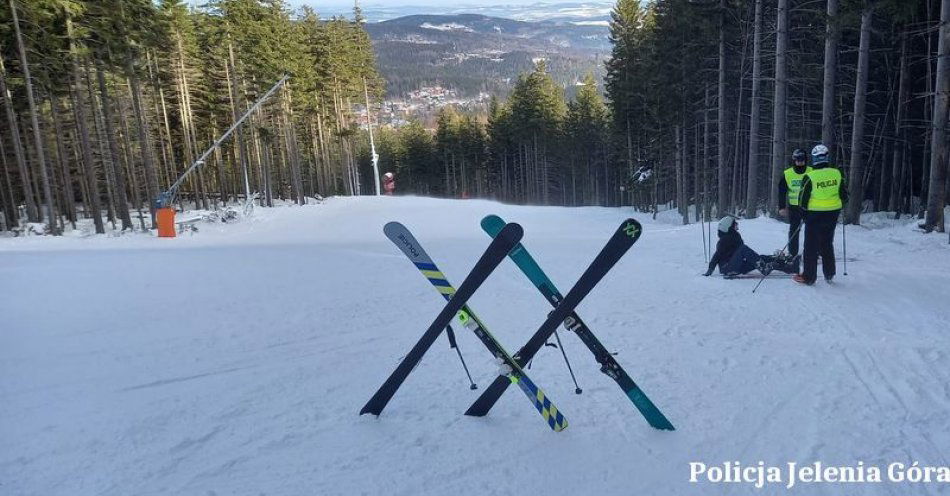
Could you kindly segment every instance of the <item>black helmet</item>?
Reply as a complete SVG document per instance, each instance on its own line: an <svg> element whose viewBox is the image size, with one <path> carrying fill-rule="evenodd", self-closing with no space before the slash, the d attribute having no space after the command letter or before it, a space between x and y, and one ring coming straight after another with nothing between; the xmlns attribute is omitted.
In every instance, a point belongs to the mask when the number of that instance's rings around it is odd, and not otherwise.
<svg viewBox="0 0 950 496"><path fill-rule="evenodd" d="M805 151L801 149L795 149L793 153L792 154L793 161L798 162L805 162L807 156Z"/></svg>

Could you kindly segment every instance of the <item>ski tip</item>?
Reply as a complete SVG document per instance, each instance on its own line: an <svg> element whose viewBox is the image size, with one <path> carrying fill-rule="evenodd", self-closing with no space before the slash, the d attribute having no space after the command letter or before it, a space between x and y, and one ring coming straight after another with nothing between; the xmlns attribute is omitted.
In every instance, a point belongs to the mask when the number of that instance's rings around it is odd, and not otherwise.
<svg viewBox="0 0 950 496"><path fill-rule="evenodd" d="M497 237L509 240L513 240L513 245L520 241L523 236L524 232L522 226L517 223L508 223L499 233Z"/></svg>
<svg viewBox="0 0 950 496"><path fill-rule="evenodd" d="M506 223L500 216L493 214L489 214L482 218L480 224L483 229L488 230L489 226L502 226Z"/></svg>
<svg viewBox="0 0 950 496"><path fill-rule="evenodd" d="M506 224L504 220L498 216L493 214L485 216L480 222L480 225L483 230L492 237L496 237Z"/></svg>
<svg viewBox="0 0 950 496"><path fill-rule="evenodd" d="M370 414L375 416L378 417L380 412L375 412L370 409L367 408L367 407L363 407L365 408L361 409L359 415L361 416L366 414Z"/></svg>
<svg viewBox="0 0 950 496"><path fill-rule="evenodd" d="M631 238L633 242L637 241L641 235L643 230L642 226L635 218L629 218L621 223L619 230L623 232L627 236Z"/></svg>
<svg viewBox="0 0 950 496"><path fill-rule="evenodd" d="M663 430L674 431L675 429L671 423L665 416L639 388L636 387L627 392L628 396L647 421L650 426L659 430Z"/></svg>
<svg viewBox="0 0 950 496"><path fill-rule="evenodd" d="M676 429L666 417L653 404L652 408L645 408L644 416L651 427L652 427L658 430L675 431Z"/></svg>
<svg viewBox="0 0 950 496"><path fill-rule="evenodd" d="M386 235L389 235L393 233L397 230L404 230L405 226L401 223L396 221L391 221L384 224L383 230Z"/></svg>
<svg viewBox="0 0 950 496"><path fill-rule="evenodd" d="M675 427L664 418L662 421L652 420L653 421L648 421L652 427L658 430L675 431Z"/></svg>

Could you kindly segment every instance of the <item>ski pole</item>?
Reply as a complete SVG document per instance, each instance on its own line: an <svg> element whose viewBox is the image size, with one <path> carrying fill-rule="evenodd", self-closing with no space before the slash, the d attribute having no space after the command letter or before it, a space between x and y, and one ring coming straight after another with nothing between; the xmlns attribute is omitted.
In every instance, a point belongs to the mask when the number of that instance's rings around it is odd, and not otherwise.
<svg viewBox="0 0 950 496"><path fill-rule="evenodd" d="M477 386L472 379L466 364L455 339L454 332L450 325L446 327L447 335L449 342L451 348L455 349L460 359L461 363L470 383L470 390L476 390Z"/></svg>
<svg viewBox="0 0 950 496"><path fill-rule="evenodd" d="M791 240L798 234L804 224L804 219L795 230L789 237L787 244L779 251L784 252L790 244ZM772 272L770 271L762 276L751 293L755 293L758 288L769 274Z"/></svg>
<svg viewBox="0 0 950 496"><path fill-rule="evenodd" d="M575 385L575 394L581 394L582 390L577 383L576 378L561 341L557 332L558 331L554 331L554 335L557 341L558 345L566 364L572 379Z"/></svg>
<svg viewBox="0 0 950 496"><path fill-rule="evenodd" d="M847 255L846 232L846 222L842 222L842 229L843 245L844 267L844 275L846 276L848 275L847 268Z"/></svg>
<svg viewBox="0 0 950 496"><path fill-rule="evenodd" d="M707 265L709 260L708 255L708 247L706 239L706 235L705 218L704 212L702 212L703 216L701 218L701 229L703 241L704 256L704 260ZM701 209L701 206L696 207Z"/></svg>

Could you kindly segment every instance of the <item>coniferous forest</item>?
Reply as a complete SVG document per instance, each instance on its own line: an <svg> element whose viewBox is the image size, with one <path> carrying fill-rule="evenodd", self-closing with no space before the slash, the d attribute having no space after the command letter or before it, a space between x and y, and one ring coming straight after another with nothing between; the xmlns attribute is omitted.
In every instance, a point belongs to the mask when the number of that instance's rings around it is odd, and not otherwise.
<svg viewBox="0 0 950 496"><path fill-rule="evenodd" d="M631 206L645 211L678 207L685 223L702 212L752 217L777 211L777 184L793 150L824 143L845 176L850 195L845 221L859 224L861 212L881 211L920 216L925 230L943 230L948 184L948 99L950 95L950 0L655 0L618 0L609 28L613 49L603 82L589 75L567 93L549 76L544 60L514 81L504 101L493 99L486 112L463 112L445 106L432 130L419 123L374 131L381 172L395 172L398 194L492 198L514 203ZM365 100L375 112L385 91L358 7L353 19L322 19L310 9L292 10L281 0L215 0L195 10L176 0L94 0L4 0L0 38L3 64L2 195L5 218L45 222L54 233L82 216L96 218L99 232L109 225L147 227L150 202L212 141L284 74L293 74L288 83L183 186L179 201L205 208L258 191L263 206L280 197L303 203L306 196L367 193L374 190L368 134L357 122Z"/></svg>
<svg viewBox="0 0 950 496"><path fill-rule="evenodd" d="M644 5L635 0L620 0L614 10L610 29L614 50L607 63L606 103L590 78L582 82L574 101L565 102L542 66L519 79L506 103L494 102L485 118L459 116L450 110L443 111L435 137L426 137L417 125L398 131L386 156L401 174L401 190L427 194L491 196L514 202L568 205L629 205L652 211L665 204L678 207L688 223L688 205L702 204L707 212L730 213L752 217L777 210L777 183L795 148L807 151L824 142L847 179L851 199L845 220L857 224L862 210L921 215L927 229L943 229L943 208L947 199L947 102L950 85L948 2L935 0L851 1L744 0L714 1L660 0Z"/></svg>
<svg viewBox="0 0 950 496"><path fill-rule="evenodd" d="M178 203L208 209L257 191L261 205L271 205L276 197L303 203L306 196L361 193L355 163L357 137L354 104L382 94L383 86L375 70L374 55L358 8L353 19L321 19L311 8L292 11L283 0L214 0L195 9L178 0L4 0L0 13L0 86L4 115L0 134L3 211L7 229L16 228L20 220L46 224L47 233L58 233L81 218L93 218L97 233L107 229L151 228L153 203L224 131L285 75L292 76L181 186Z"/></svg>
<svg viewBox="0 0 950 496"><path fill-rule="evenodd" d="M950 496L950 232L950 0L119 0L0 0L0 496L311 495L486 496L538 489L552 495Z"/></svg>

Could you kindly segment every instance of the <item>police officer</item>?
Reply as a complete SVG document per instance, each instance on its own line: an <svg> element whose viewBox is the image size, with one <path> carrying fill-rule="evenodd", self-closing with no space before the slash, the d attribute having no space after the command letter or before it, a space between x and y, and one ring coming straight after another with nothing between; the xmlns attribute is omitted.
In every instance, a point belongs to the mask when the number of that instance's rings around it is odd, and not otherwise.
<svg viewBox="0 0 950 496"><path fill-rule="evenodd" d="M810 285L817 280L817 259L821 255L823 273L826 280L831 282L836 272L833 242L835 230L840 212L848 197L841 172L829 163L829 151L824 145L818 144L812 151L812 170L806 173L802 184L799 204L803 210L805 226L803 262L803 272L795 277L794 281Z"/></svg>
<svg viewBox="0 0 950 496"><path fill-rule="evenodd" d="M813 169L806 164L806 152L800 149L795 149L792 155L793 165L784 170L784 180L779 182L779 213L789 221L789 233L788 252L790 256L795 257L799 252L799 232L802 219L802 211L799 205L799 199L801 191L801 186L806 173Z"/></svg>

